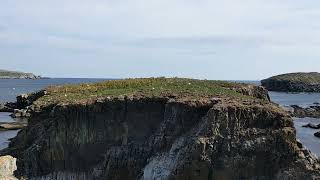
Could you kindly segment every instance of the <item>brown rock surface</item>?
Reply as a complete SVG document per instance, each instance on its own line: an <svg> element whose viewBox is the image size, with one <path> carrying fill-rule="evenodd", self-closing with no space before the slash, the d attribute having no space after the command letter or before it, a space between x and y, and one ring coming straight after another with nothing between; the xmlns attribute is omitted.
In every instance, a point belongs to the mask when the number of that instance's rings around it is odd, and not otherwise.
<svg viewBox="0 0 320 180"><path fill-rule="evenodd" d="M315 157L297 141L292 119L286 112L266 99L266 95L247 86L240 92L251 96L251 98L239 98L224 96L205 96L197 99L179 95L157 96L137 95L100 98L82 103L73 103L47 104L34 108L28 127L20 132L7 149L3 150L0 154L10 154L18 158L18 175L36 179L91 179L134 180L139 179L211 180L253 179L257 180L282 179L320 179L319 160ZM239 92L239 86L234 90Z"/></svg>

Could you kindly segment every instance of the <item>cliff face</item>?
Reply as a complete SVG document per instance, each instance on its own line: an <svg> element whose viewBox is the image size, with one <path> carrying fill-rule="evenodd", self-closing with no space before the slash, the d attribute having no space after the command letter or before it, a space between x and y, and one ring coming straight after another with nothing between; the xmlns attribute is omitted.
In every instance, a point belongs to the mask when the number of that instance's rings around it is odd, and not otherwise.
<svg viewBox="0 0 320 180"><path fill-rule="evenodd" d="M38 76L37 76L31 73L26 73L14 71L0 70L0 79L39 79L42 77Z"/></svg>
<svg viewBox="0 0 320 180"><path fill-rule="evenodd" d="M261 81L262 85L266 88L271 91L290 92L320 92L320 74L318 73L292 73L290 74L285 74L272 77Z"/></svg>
<svg viewBox="0 0 320 180"><path fill-rule="evenodd" d="M101 99L83 104L69 104L49 105L42 107L34 106L28 128L20 132L7 149L1 154L10 154L18 158L18 174L32 179L106 179L119 180L154 179L158 180L167 179L190 179L205 180L212 179L320 179L320 166L318 160L306 150L296 140L292 119L284 112L276 106L267 101L258 98L261 94L252 90L242 92L253 95L251 99L215 98L193 99L176 98L169 96L154 97L138 96L127 96Z"/></svg>

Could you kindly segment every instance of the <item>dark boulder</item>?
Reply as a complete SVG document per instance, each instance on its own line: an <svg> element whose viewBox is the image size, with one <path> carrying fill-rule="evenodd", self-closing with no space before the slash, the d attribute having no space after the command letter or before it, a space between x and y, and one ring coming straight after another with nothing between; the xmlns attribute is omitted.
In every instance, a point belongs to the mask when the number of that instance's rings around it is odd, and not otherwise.
<svg viewBox="0 0 320 180"><path fill-rule="evenodd" d="M318 132L317 132L313 135L315 136L319 138L320 138L320 131Z"/></svg>
<svg viewBox="0 0 320 180"><path fill-rule="evenodd" d="M17 96L17 101L16 103L17 109L24 109L29 106L33 104L32 103L41 97L45 95L46 95L46 91L44 90L42 90L37 92L29 94L24 94Z"/></svg>

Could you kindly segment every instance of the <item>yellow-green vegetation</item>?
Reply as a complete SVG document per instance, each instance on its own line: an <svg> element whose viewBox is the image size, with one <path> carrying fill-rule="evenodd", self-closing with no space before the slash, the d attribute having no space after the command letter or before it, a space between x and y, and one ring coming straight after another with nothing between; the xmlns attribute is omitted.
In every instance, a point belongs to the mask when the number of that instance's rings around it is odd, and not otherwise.
<svg viewBox="0 0 320 180"><path fill-rule="evenodd" d="M251 98L235 91L234 88L240 88L246 85L222 81L201 80L178 78L139 78L141 79L136 79L114 80L91 84L69 85L54 87L49 87L46 95L37 100L37 104L68 103L79 103L93 99L104 98L110 98L122 96L134 96L134 95L147 97L172 96L179 98L187 97L189 99L194 99L203 97L222 96L226 97Z"/></svg>
<svg viewBox="0 0 320 180"><path fill-rule="evenodd" d="M320 73L312 72L310 73L294 73L284 74L276 76L275 76L271 78L270 79L282 81L299 82L306 84L320 84Z"/></svg>
<svg viewBox="0 0 320 180"><path fill-rule="evenodd" d="M0 78L3 78L1 79L6 78L35 78L36 76L31 73L25 73L21 72L13 71L0 70Z"/></svg>

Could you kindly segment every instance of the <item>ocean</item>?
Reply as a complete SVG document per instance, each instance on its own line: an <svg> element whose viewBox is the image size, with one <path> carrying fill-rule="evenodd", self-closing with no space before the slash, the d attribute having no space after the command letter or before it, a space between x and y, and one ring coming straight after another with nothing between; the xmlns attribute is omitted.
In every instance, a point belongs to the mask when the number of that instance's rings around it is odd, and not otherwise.
<svg viewBox="0 0 320 180"><path fill-rule="evenodd" d="M74 84L81 83L87 83L103 81L108 79L83 79L75 78L77 79L67 78L59 78L57 79L50 79L28 80L19 80L21 79L13 80L0 80L0 102L15 101L16 96L23 93L28 93L36 91L52 85ZM285 108L293 104L302 106L306 106L311 105L316 102L320 102L320 93L291 93L269 92L272 101L280 105ZM297 131L297 138L309 149L316 155L320 158L320 139L313 136L315 130L307 128L303 128L302 125L309 123L320 124L320 119L310 118L295 118L294 121L295 127ZM0 149L6 148L9 142L8 139L15 137L18 131L4 131L0 133ZM9 115L9 113L0 113L0 122L4 122L17 121L17 119L12 119ZM260 81L237 81L256 85L260 85Z"/></svg>

